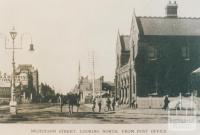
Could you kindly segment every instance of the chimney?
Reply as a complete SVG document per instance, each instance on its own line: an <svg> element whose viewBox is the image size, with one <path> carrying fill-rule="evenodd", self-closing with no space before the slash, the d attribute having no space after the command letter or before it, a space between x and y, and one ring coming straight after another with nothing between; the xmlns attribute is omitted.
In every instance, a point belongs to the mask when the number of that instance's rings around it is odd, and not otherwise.
<svg viewBox="0 0 200 135"><path fill-rule="evenodd" d="M170 1L169 2L166 7L166 15L167 17L176 18L177 16L177 12L178 6L175 0L173 3Z"/></svg>

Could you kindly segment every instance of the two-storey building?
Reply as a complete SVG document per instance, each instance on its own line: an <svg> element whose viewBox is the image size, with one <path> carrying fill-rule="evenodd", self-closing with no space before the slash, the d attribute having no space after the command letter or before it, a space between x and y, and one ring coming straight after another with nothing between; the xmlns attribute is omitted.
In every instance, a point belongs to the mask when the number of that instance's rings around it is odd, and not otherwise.
<svg viewBox="0 0 200 135"><path fill-rule="evenodd" d="M120 98L124 103L130 102L130 101L138 96L159 95L158 96L168 95L173 96L177 96L180 92L184 94L190 92L191 92L190 85L190 76L192 72L200 66L200 18L194 18L178 17L177 12L178 6L176 2L169 2L166 8L166 17L144 17L136 16L135 13L133 14L130 32L130 35L126 36L118 34L117 43L117 61L115 81L116 81L116 96Z"/></svg>

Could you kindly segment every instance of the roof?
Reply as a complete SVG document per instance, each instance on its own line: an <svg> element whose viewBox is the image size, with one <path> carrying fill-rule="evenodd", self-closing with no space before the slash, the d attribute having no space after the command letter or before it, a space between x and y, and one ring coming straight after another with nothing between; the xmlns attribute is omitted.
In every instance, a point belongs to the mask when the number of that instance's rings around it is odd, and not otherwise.
<svg viewBox="0 0 200 135"><path fill-rule="evenodd" d="M120 38L122 48L126 51L130 51L129 44L130 36L126 35L121 35Z"/></svg>
<svg viewBox="0 0 200 135"><path fill-rule="evenodd" d="M110 85L111 86L115 86L115 83L110 81L106 81L103 83Z"/></svg>
<svg viewBox="0 0 200 135"><path fill-rule="evenodd" d="M30 64L21 64L17 67L16 72L27 71L27 70L33 72L34 71L34 67Z"/></svg>
<svg viewBox="0 0 200 135"><path fill-rule="evenodd" d="M137 21L140 33L144 35L152 35L169 36L200 36L200 18L179 18L161 17L137 17Z"/></svg>

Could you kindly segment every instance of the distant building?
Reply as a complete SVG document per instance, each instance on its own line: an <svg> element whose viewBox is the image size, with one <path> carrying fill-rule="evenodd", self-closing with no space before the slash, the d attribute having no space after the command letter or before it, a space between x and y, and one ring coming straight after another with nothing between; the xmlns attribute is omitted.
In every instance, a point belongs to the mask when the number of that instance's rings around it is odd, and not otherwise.
<svg viewBox="0 0 200 135"><path fill-rule="evenodd" d="M105 94L106 92L109 96L110 97L114 97L115 95L115 83L113 82L103 82L102 87L102 93L103 91L102 97L104 93Z"/></svg>
<svg viewBox="0 0 200 135"><path fill-rule="evenodd" d="M86 97L89 96L89 97L92 96L92 85L88 77L88 76L84 77L80 77L76 90L78 91L76 92L79 92L81 97L81 101L85 102Z"/></svg>
<svg viewBox="0 0 200 135"><path fill-rule="evenodd" d="M84 102L89 99L86 98L92 98L93 96L93 92L92 81L89 80L88 76L85 77L80 77L79 82L75 87L73 92L78 93L80 93L81 97L81 100ZM110 82L106 82L104 81L104 77L102 76L96 79L95 80L94 90L95 97L100 96L101 96L106 93L107 93L111 96L113 96L115 91L114 92L115 88L114 83Z"/></svg>
<svg viewBox="0 0 200 135"><path fill-rule="evenodd" d="M10 80L10 76L8 76L5 74L1 75L3 74L0 74L0 98L10 98L11 97L11 93L10 89L11 85Z"/></svg>
<svg viewBox="0 0 200 135"><path fill-rule="evenodd" d="M32 68L32 65L19 65L16 69L16 75L15 79L16 83L15 82L16 92L16 97L18 102L31 102L37 100L37 96L39 93L39 83L38 70L35 70L33 66ZM11 92L11 75L7 75L5 72L3 75L1 73L0 78L0 98L10 98Z"/></svg>
<svg viewBox="0 0 200 135"><path fill-rule="evenodd" d="M36 101L38 97L39 93L39 77L38 70L34 68L31 64L22 64L24 65L19 65L16 70L16 73L19 75L26 75L26 78L28 79L24 80L25 83L26 81L25 86L22 81L22 87L21 89L23 93L24 99L25 101L32 102Z"/></svg>
<svg viewBox="0 0 200 135"><path fill-rule="evenodd" d="M102 76L96 79L95 78L95 82L94 85L95 83L94 87L95 93L96 96L100 96L102 93L103 85L104 77Z"/></svg>
<svg viewBox="0 0 200 135"><path fill-rule="evenodd" d="M117 63L115 75L116 96L120 98L123 103L130 103L130 101L138 96L144 96L153 95L162 96L167 94L171 96L177 96L180 92L184 94L190 92L191 92L190 85L190 74L196 69L200 66L200 18L184 18L178 17L177 12L178 6L176 2L169 2L166 8L166 17L140 17L135 15L134 12L131 25L130 34L128 35L120 35L118 32L116 47L117 45L116 55L116 59Z"/></svg>
<svg viewBox="0 0 200 135"><path fill-rule="evenodd" d="M98 78L95 80L95 94L96 96L100 96L105 95L105 94L110 96L110 97L114 96L114 93L115 87L114 83L110 82L108 82L104 81L104 76L102 76Z"/></svg>
<svg viewBox="0 0 200 135"><path fill-rule="evenodd" d="M11 76L6 74L5 72L3 75L0 75L0 98L10 98L11 94ZM20 95L21 91L21 86L27 86L28 82L28 79L26 74L19 74L21 75L16 75L15 80L16 78L15 88L16 86L16 93L17 97L19 95L20 97L21 93Z"/></svg>

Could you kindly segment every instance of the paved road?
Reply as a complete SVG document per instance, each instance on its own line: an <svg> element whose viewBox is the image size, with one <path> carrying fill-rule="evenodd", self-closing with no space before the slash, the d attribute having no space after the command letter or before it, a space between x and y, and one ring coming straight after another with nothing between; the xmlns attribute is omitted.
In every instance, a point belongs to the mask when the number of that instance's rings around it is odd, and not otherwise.
<svg viewBox="0 0 200 135"><path fill-rule="evenodd" d="M100 124L122 124L143 123L167 123L168 121L168 115L167 111L159 109L138 109L134 110L130 109L117 109L116 111L102 112L100 113L91 111L91 105L81 105L79 111L80 112L74 112L71 116L68 112L68 109L66 105L63 109L63 111L61 114L59 105L51 104L26 104L24 105L20 105L18 109L18 114L16 115L10 115L9 112L9 107L0 108L0 123L66 123L71 124L69 123L77 124L75 123L88 124L86 123L93 124L91 123ZM76 110L76 107L73 109Z"/></svg>

